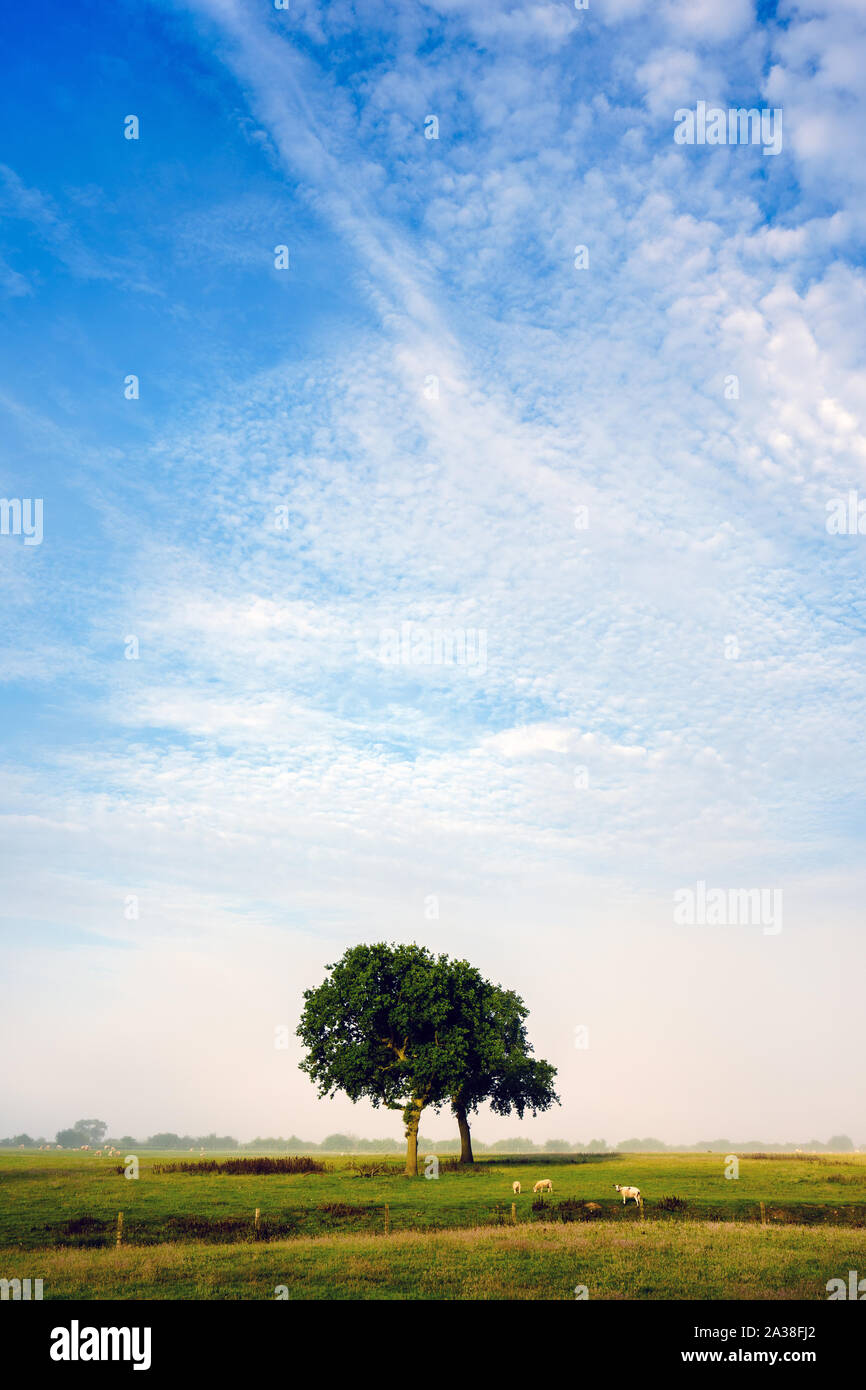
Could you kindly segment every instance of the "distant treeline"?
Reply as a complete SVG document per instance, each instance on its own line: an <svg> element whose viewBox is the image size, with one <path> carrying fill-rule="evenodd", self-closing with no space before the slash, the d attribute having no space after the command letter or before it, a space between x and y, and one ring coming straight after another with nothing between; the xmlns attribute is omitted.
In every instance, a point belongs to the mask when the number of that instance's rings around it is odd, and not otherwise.
<svg viewBox="0 0 866 1390"><path fill-rule="evenodd" d="M278 1150L290 1153L393 1153L403 1146L400 1138L365 1139L353 1134L335 1133L318 1143L296 1137L258 1137L244 1144L232 1136L212 1133L204 1136L181 1135L173 1132L156 1133L143 1140L127 1135L116 1137L107 1135L107 1124L97 1120L82 1120L67 1129L58 1131L53 1140L21 1134L0 1140L0 1147L43 1147L49 1144L74 1149L86 1144L93 1148L114 1147L124 1151L148 1149L224 1152L235 1150L249 1152ZM627 1139L614 1146L603 1139L593 1139L588 1142L551 1139L538 1146L526 1137L502 1139L490 1144L478 1140L473 1136L473 1149L478 1153L519 1153L706 1152L736 1152L791 1153L799 1151L844 1152L856 1149L848 1135L833 1135L826 1143L816 1140L774 1144L763 1140L737 1141L718 1139L691 1144L669 1145L652 1137ZM437 1141L420 1136L418 1152L442 1154L460 1153L459 1138Z"/></svg>
<svg viewBox="0 0 866 1390"><path fill-rule="evenodd" d="M800 1151L841 1152L854 1151L855 1145L848 1135L834 1135L825 1143L816 1139L796 1142L774 1143L761 1140L733 1141L726 1139L716 1139L693 1144L669 1145L653 1138L629 1139L618 1144L616 1148L618 1152L722 1152L726 1153L763 1152L791 1153Z"/></svg>

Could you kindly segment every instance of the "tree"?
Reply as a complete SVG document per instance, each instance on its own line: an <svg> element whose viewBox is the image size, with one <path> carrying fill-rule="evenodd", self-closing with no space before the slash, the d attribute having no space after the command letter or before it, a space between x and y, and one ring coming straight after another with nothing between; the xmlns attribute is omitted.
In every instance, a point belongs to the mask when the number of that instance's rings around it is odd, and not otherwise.
<svg viewBox="0 0 866 1390"><path fill-rule="evenodd" d="M305 1003L297 1032L308 1052L300 1066L318 1086L321 1098L342 1091L354 1102L366 1097L374 1106L402 1111L407 1146L405 1175L417 1176L418 1136L421 1113L428 1107L437 1110L459 1091L468 1076L472 1019L467 1013L468 973L473 969L465 962L452 962L417 945L376 943L349 948L339 961L326 967L330 973L318 988L305 991Z"/></svg>
<svg viewBox="0 0 866 1390"><path fill-rule="evenodd" d="M85 1144L95 1147L100 1146L108 1128L105 1122L95 1119L83 1119L76 1122L71 1128L58 1132L55 1141L64 1147L80 1147Z"/></svg>
<svg viewBox="0 0 866 1390"><path fill-rule="evenodd" d="M332 1151L340 1153L351 1152L356 1148L359 1142L357 1136L337 1133L326 1137L321 1143L320 1148L323 1150Z"/></svg>
<svg viewBox="0 0 866 1390"><path fill-rule="evenodd" d="M552 1086L557 1072L550 1063L533 1057L525 1025L528 1010L518 995L484 980L474 972L477 979L463 981L464 986L476 990L467 1009L472 1021L469 1064L462 1083L452 1098L452 1109L457 1119L461 1142L460 1163L473 1163L469 1117L486 1100L499 1115L517 1114L521 1120L528 1109L534 1115L560 1102Z"/></svg>
<svg viewBox="0 0 866 1390"><path fill-rule="evenodd" d="M827 1147L828 1151L833 1152L848 1152L853 1150L854 1146L852 1139L846 1135L834 1135L828 1140Z"/></svg>

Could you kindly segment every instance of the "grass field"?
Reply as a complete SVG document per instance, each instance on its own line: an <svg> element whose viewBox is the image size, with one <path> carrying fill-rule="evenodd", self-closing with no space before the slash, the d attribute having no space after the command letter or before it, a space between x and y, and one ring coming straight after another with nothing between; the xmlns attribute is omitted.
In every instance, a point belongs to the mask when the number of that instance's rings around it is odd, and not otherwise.
<svg viewBox="0 0 866 1390"><path fill-rule="evenodd" d="M577 1286L584 1285L590 1299L826 1299L826 1280L866 1266L866 1230L705 1223L635 1223L627 1231L620 1223L603 1220L593 1224L487 1228L371 1236L343 1235L236 1245L219 1245L197 1242L115 1250L58 1250L3 1254L5 1277L43 1277L45 1299L274 1299L281 1285L289 1299L328 1300L575 1299Z"/></svg>
<svg viewBox="0 0 866 1390"><path fill-rule="evenodd" d="M386 1173L368 1178L352 1172L350 1158L328 1159L326 1173L256 1175L153 1173L153 1167L189 1159L181 1154L141 1154L139 1179L126 1180L116 1162L86 1153L22 1153L0 1155L0 1277L43 1278L45 1298L273 1298L277 1284L298 1298L574 1298L574 1285L585 1284L592 1298L826 1298L826 1280L866 1266L866 1155L740 1157L738 1179L726 1179L723 1154L485 1158L471 1171L441 1171L438 1180L405 1180L396 1155ZM620 1205L615 1182L637 1184L644 1195L644 1210ZM535 1207L531 1184L545 1175L554 1181L554 1197ZM686 1207L667 1212L659 1203L672 1195L685 1200ZM123 1210L123 1248L115 1250L117 1212ZM598 1202L594 1219L573 1203ZM510 1184L518 1179L524 1192L514 1200ZM391 1232L385 1234L385 1204Z"/></svg>

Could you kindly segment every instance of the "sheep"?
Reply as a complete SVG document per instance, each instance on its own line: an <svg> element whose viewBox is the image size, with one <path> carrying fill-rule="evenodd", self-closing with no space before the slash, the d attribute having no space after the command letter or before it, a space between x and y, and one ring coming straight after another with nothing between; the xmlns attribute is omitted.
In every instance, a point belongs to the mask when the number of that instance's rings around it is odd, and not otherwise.
<svg viewBox="0 0 866 1390"><path fill-rule="evenodd" d="M546 1191L552 1193L553 1191L552 1179L546 1178L536 1182L533 1189L534 1193L538 1193Z"/></svg>
<svg viewBox="0 0 866 1390"><path fill-rule="evenodd" d="M615 1190L621 1193L623 1200L623 1205L626 1205L628 1199L633 1199L636 1205L641 1205L642 1199L640 1191L637 1187L614 1184Z"/></svg>
<svg viewBox="0 0 866 1390"><path fill-rule="evenodd" d="M515 1195L520 1195L522 1190L521 1187L521 1183L518 1181L514 1181L512 1185L512 1190Z"/></svg>

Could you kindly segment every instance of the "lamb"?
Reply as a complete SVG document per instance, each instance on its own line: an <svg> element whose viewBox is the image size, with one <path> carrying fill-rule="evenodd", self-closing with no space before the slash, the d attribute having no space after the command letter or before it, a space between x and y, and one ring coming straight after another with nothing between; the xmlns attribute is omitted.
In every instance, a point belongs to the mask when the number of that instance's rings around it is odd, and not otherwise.
<svg viewBox="0 0 866 1390"><path fill-rule="evenodd" d="M553 1191L552 1179L546 1178L536 1182L533 1189L534 1193L538 1193L546 1191L552 1193Z"/></svg>
<svg viewBox="0 0 866 1390"><path fill-rule="evenodd" d="M633 1199L636 1205L641 1205L642 1199L640 1191L637 1187L615 1184L615 1189L622 1194L623 1200L623 1205L626 1205L627 1200Z"/></svg>
<svg viewBox="0 0 866 1390"><path fill-rule="evenodd" d="M512 1190L515 1195L520 1195L522 1190L521 1188L521 1184L518 1180L512 1183Z"/></svg>

